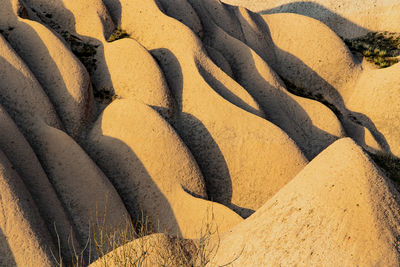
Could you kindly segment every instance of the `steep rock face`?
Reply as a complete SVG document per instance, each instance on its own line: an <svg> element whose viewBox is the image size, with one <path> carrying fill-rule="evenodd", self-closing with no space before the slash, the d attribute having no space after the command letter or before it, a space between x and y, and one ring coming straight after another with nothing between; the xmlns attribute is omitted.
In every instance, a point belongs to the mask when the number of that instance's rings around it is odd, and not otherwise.
<svg viewBox="0 0 400 267"><path fill-rule="evenodd" d="M203 225L213 214L216 223L220 231L225 231L242 220L239 216L222 205L209 203L204 200L195 198L186 193L184 189L192 194L203 198L207 197L204 181L200 171L190 152L172 128L151 108L139 102L130 100L117 100L107 107L96 123L89 136L89 145L92 155L100 166L104 169L127 205L133 217L139 217L142 211L149 216L157 231L166 231L172 234L177 234L186 238L198 238Z"/></svg>
<svg viewBox="0 0 400 267"><path fill-rule="evenodd" d="M52 253L57 253L54 244L33 200L18 174L2 151L0 151L0 200L1 204L0 221L0 233L1 237L0 254L0 263L5 266L54 266L55 264L52 257Z"/></svg>
<svg viewBox="0 0 400 267"><path fill-rule="evenodd" d="M351 38L361 36L365 34L369 31L386 31L400 32L398 12L399 14L400 6L396 1L386 1L368 0L361 2L356 1L336 0L297 1L292 0L224 0L222 1L229 4L242 6L263 14L286 13L294 13L307 16L318 20L324 23L332 29L339 35L347 38Z"/></svg>
<svg viewBox="0 0 400 267"><path fill-rule="evenodd" d="M234 266L260 266L281 264L286 265L299 264L303 266L316 265L345 266L395 266L399 264L398 251L400 196L392 184L376 167L368 156L350 139L346 138L335 142L312 161L288 184L283 188L261 208L244 222L234 228L223 236L214 263L219 265L235 259Z"/></svg>

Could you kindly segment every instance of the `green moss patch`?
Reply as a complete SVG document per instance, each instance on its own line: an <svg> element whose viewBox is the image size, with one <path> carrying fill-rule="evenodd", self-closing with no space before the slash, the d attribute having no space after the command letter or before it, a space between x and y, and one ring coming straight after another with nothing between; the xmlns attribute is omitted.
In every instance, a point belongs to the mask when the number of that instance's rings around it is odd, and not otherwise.
<svg viewBox="0 0 400 267"><path fill-rule="evenodd" d="M380 68L388 67L399 62L400 48L400 33L395 33L384 31L386 32L371 32L364 36L353 39L344 39L344 41L351 51L353 52L362 54L368 61L375 64Z"/></svg>

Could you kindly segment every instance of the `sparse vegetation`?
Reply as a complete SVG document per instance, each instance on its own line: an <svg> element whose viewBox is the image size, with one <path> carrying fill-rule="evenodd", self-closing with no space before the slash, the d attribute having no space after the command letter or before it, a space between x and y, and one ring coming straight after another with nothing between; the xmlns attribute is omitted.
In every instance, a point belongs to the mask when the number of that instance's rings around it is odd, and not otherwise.
<svg viewBox="0 0 400 267"><path fill-rule="evenodd" d="M94 96L96 101L103 104L109 104L113 101L119 98L119 96L115 94L114 89L112 88L104 88L102 89L94 88Z"/></svg>
<svg viewBox="0 0 400 267"><path fill-rule="evenodd" d="M362 54L368 61L375 64L380 68L384 68L392 65L399 62L400 48L400 33L393 33L385 31L386 32L372 32L362 37L357 38L353 39L344 39L344 41L351 51L353 52Z"/></svg>
<svg viewBox="0 0 400 267"><path fill-rule="evenodd" d="M126 266L133 267L148 266L148 261L155 263L159 266L172 267L178 266L185 267L203 267L212 262L219 248L220 242L218 229L214 222L214 217L205 219L206 222L200 231L200 238L196 240L188 240L168 235L167 244L170 249L163 250L156 238L152 239L150 236L154 231L153 225L147 216L142 213L136 225L129 222L122 227L115 229L106 226L104 213L101 220L97 219L89 225L92 233L82 252L77 250L73 247L70 248L74 257L69 261L72 267L82 267L87 266L96 261L102 266ZM61 250L57 256L53 255L59 267L65 267L67 265L61 256ZM241 253L228 262L222 266L229 266L240 257ZM133 241L137 242L129 244Z"/></svg>
<svg viewBox="0 0 400 267"><path fill-rule="evenodd" d="M126 31L119 27L110 35L110 36L107 41L110 42L111 42L124 38L128 38L129 36L129 35Z"/></svg>

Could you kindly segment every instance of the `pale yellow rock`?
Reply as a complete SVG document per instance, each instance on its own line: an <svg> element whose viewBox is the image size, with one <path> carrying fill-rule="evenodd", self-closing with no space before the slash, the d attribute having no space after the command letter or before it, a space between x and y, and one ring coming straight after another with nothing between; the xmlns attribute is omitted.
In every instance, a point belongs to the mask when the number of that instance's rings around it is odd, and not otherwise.
<svg viewBox="0 0 400 267"><path fill-rule="evenodd" d="M73 139L63 132L38 121L32 129L30 135L35 151L43 166L59 197L70 217L75 228L81 246L84 248L89 239L94 239L92 234L94 230L99 231L103 230L106 231L110 228L115 230L129 223L130 217L120 197L109 180L79 145ZM92 251L94 251L95 245L92 240ZM89 254L89 248L84 253ZM104 222L104 229L101 228Z"/></svg>
<svg viewBox="0 0 400 267"><path fill-rule="evenodd" d="M226 95L234 84L232 80L211 62L205 55L199 39L186 27L171 18L164 15L153 1L140 2L121 1L122 7L122 27L156 56L166 76L171 90L176 99L180 113L176 127L179 133L194 155L205 177L209 198L232 208L243 216L247 216L259 207L297 174L306 163L305 158L291 139L281 130L270 122L244 111L226 100L235 103L234 94ZM243 88L237 87L242 92Z"/></svg>
<svg viewBox="0 0 400 267"><path fill-rule="evenodd" d="M61 124L55 111L47 96L38 82L24 62L20 59L0 33L0 90L0 97L1 103L19 125L27 126L32 123L31 121L36 118L40 118L48 124L54 127L62 128Z"/></svg>
<svg viewBox="0 0 400 267"><path fill-rule="evenodd" d="M232 69L229 63L223 55L222 53L210 46L206 46L206 50L208 55L216 65L233 79L234 79L234 75L233 74Z"/></svg>
<svg viewBox="0 0 400 267"><path fill-rule="evenodd" d="M270 65L276 64L276 56L273 42L271 38L269 29L265 22L261 16L246 9L242 7L230 7L233 11L237 17L243 32L243 39L242 41L250 47L262 58ZM226 29L227 23L223 21L218 24L222 29ZM218 20L218 18L214 18L214 20Z"/></svg>
<svg viewBox="0 0 400 267"><path fill-rule="evenodd" d="M293 14L274 14L263 16L270 30L273 41L276 46L277 64L275 68L279 74L303 90L302 94L307 94L317 99L330 103L341 115L341 119L348 134L352 137L361 145L370 150L382 150L392 152L396 157L400 155L398 112L397 92L400 87L400 82L397 77L400 72L400 67L396 65L380 70L365 68L354 60L348 49L338 36L326 26L315 20L304 16ZM299 31L293 31L295 26L305 30Z"/></svg>
<svg viewBox="0 0 400 267"><path fill-rule="evenodd" d="M200 36L203 36L203 29L202 24L193 7L189 4L187 0L179 0L167 1L162 0L158 1L159 5L163 10L168 15L175 18L187 26L195 33Z"/></svg>
<svg viewBox="0 0 400 267"><path fill-rule="evenodd" d="M371 128L370 135L366 135L366 143L376 149L389 151L398 157L400 157L400 83L399 74L400 76L400 64L396 64L388 68L371 70L365 70L362 74L352 93L345 101L346 107L350 110L363 115L360 119L361 122L370 120L374 126ZM375 140L378 140L377 145Z"/></svg>
<svg viewBox="0 0 400 267"><path fill-rule="evenodd" d="M73 14L75 21L75 31L82 36L89 36L98 40L103 41L112 33L115 28L114 24L102 0L88 0L84 1L78 0L62 0L63 3L67 9Z"/></svg>
<svg viewBox="0 0 400 267"><path fill-rule="evenodd" d="M259 103L266 115L267 119L275 124L285 131L296 143L310 160L337 139L346 136L339 121L328 108L314 101L308 100L303 100L287 92L282 82L277 75L261 57L253 50L245 44L229 35L217 25L217 21L225 26L229 24L227 20L224 21L224 17L212 17L207 10L207 6L202 2L189 0L202 19L204 30L205 28L204 42L210 44L223 54L231 66L240 66L240 68L234 67L233 72L236 79ZM314 126L313 121L318 119L319 116L324 116L326 121L319 119L319 127ZM308 114L309 109L314 110L316 109L320 112L311 112ZM264 33L268 36L268 31Z"/></svg>
<svg viewBox="0 0 400 267"><path fill-rule="evenodd" d="M86 36L103 41L113 32L115 28L114 24L109 15L107 10L101 0L89 0L85 1L75 0L24 0L25 2L30 8L35 10L32 15L36 15L40 22L44 22L57 31L66 31L72 34L77 34L81 36Z"/></svg>
<svg viewBox="0 0 400 267"><path fill-rule="evenodd" d="M224 206L190 196L185 190L195 195L203 198L207 197L204 181L200 171L190 152L172 128L153 110L149 107L132 99L116 100L109 106L105 110L96 123L89 136L88 146L94 159L104 170L115 186L134 218L140 216L142 212L148 215L156 230L189 238L194 238L198 237L203 224L214 213L216 223L220 231L225 231L242 220L239 216Z"/></svg>
<svg viewBox="0 0 400 267"><path fill-rule="evenodd" d="M286 0L222 0L226 3L245 7L257 12L270 14L275 13L296 13L317 19L327 25L339 35L347 38L351 38L361 36L365 34L369 31L386 31L400 32L399 20L400 4L396 1L389 0L383 1L370 0L360 1L334 0L320 0L308 1Z"/></svg>
<svg viewBox="0 0 400 267"><path fill-rule="evenodd" d="M31 147L10 117L8 115L4 108L0 106L0 149L7 157L19 174L33 198L35 204L37 205L38 209L46 224L47 228L51 234L54 242L59 239L61 243L60 249L65 259L71 259L71 252L69 248L73 243L78 252L80 249L75 232L59 199L53 187L38 160Z"/></svg>
<svg viewBox="0 0 400 267"><path fill-rule="evenodd" d="M360 65L354 60L352 55L341 39L330 29L322 23L314 19L301 15L285 13L281 14L264 15L262 16L269 28L272 40L275 46L275 51L277 62L272 67L276 70L278 74L298 87L315 96L319 94L323 96L330 103L339 105L342 101L341 97L345 98L350 94L361 71Z"/></svg>
<svg viewBox="0 0 400 267"><path fill-rule="evenodd" d="M179 37L186 36L185 42L178 41L174 35L168 33L165 29L162 31L163 35L158 35L154 33L149 40L143 40L139 33L143 32L145 33L150 25L146 25L143 20L144 27L135 28L138 33L131 36L147 49L150 50L153 56L160 54L168 54L169 51L180 50L184 53L188 50L186 44L191 44L192 50L191 54L195 53L199 57L196 59L201 59L202 63L208 65L205 71L209 73L212 72L212 75L205 75L206 82L216 84L214 89L221 95L234 104L250 112L263 117L264 115L256 101L238 84L216 66L212 62L207 56L201 42L191 30L187 27L175 20L166 16L159 10L159 6L152 1L144 5L149 5L156 9L159 14L166 20L172 22L169 26L180 32ZM112 18L119 23L123 29L127 31L129 34L134 33L132 26L137 19L130 14L130 9L136 5L123 0L104 0L106 6L121 6L121 13ZM166 47L153 47L147 43L157 42L157 39L164 40L170 42L169 46L173 46L176 48L172 50ZM167 62L156 56L158 62L162 67L165 74L168 75L168 70L164 69L165 64L172 65L171 68L179 68L177 62ZM179 72L173 73L175 82L167 78L170 87L177 83L179 85L181 78ZM155 13L149 10L149 14ZM192 67L196 63L192 61ZM175 99L180 97L174 95ZM170 88L173 94L175 91ZM176 28L172 27L176 24ZM156 40L151 39L156 38Z"/></svg>
<svg viewBox="0 0 400 267"><path fill-rule="evenodd" d="M140 264L140 266L151 266L155 267L170 266L188 266L191 262L191 257L197 250L195 243L191 240L185 240L176 238L162 234L152 234L135 240L129 243L116 249L89 265L90 267L113 266L125 266L126 264L135 263Z"/></svg>
<svg viewBox="0 0 400 267"><path fill-rule="evenodd" d="M172 119L175 108L175 104L172 98L163 74L154 59L141 45L134 40L127 38L109 43L106 41L115 29L115 27L104 5L100 0L82 1L65 1L61 4L51 3L44 3L43 0L30 0L30 5L38 10L42 10L41 17L48 25L52 26L54 22L60 27L59 32L66 31L81 39L82 42L90 44L97 52L93 57L95 61L95 67L91 68L91 77L95 90L113 92L118 98L134 98L156 108L165 118ZM66 20L74 20L73 25L60 21L60 17ZM57 17L49 19L45 16L51 13L56 13Z"/></svg>
<svg viewBox="0 0 400 267"><path fill-rule="evenodd" d="M2 151L0 151L0 201L1 205L0 220L0 231L4 239L0 248L0 263L4 266L28 266L32 267L39 266L56 266L51 253L57 254L57 251L46 227L33 200L14 167L8 160Z"/></svg>
<svg viewBox="0 0 400 267"><path fill-rule="evenodd" d="M155 108L166 118L172 118L175 111L175 103L172 97L166 81L162 72L155 60L146 49L133 39L126 38L104 45L104 52L105 64L99 67L99 77L104 72L109 72L111 83L99 86L112 87L116 95L121 98L133 98L142 102Z"/></svg>
<svg viewBox="0 0 400 267"><path fill-rule="evenodd" d="M253 215L220 238L219 248L214 262L208 266L220 265L234 260L232 266L289 266L293 265L306 266L399 266L398 240L400 229L399 199L400 195L393 185L377 168L366 154L350 139L346 138L335 142L312 161L290 182Z"/></svg>
<svg viewBox="0 0 400 267"><path fill-rule="evenodd" d="M92 89L89 76L83 66L62 41L44 26L36 22L19 18L15 13L14 18L13 31L8 31L7 38L11 45L28 66L40 83L54 105L55 108L68 133L76 139L92 119L95 111L94 106Z"/></svg>

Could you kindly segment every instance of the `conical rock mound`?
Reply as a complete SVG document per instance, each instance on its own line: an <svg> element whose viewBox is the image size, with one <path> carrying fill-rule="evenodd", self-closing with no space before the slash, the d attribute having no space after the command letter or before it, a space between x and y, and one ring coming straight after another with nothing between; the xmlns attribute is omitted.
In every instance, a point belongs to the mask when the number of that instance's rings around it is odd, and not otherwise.
<svg viewBox="0 0 400 267"><path fill-rule="evenodd" d="M311 162L290 182L253 215L221 238L219 249L213 264L223 264L234 260L234 266L263 266L288 265L315 266L319 265L338 266L398 266L399 262L398 240L400 232L399 194L388 180L376 167L365 153L350 139L341 139L326 149Z"/></svg>
<svg viewBox="0 0 400 267"><path fill-rule="evenodd" d="M189 238L198 238L204 222L213 215L220 231L225 231L243 220L237 214L222 205L206 201L207 195L204 180L200 171L190 152L169 124L152 109L144 104L130 99L125 100L117 100L107 107L96 123L88 138L91 154L96 161L104 170L119 192L134 218L140 219L141 211L148 215L156 231L166 232ZM184 189L194 195L205 199L197 199L189 195Z"/></svg>
<svg viewBox="0 0 400 267"><path fill-rule="evenodd" d="M248 216L289 181L303 168L307 161L295 143L279 128L263 118L257 103L248 92L217 67L207 56L200 39L187 27L163 13L155 1L137 2L120 1L122 9L121 26L156 57L164 72L173 95L178 103L178 118L174 126L195 157L205 177L209 198L230 207L244 217ZM164 30L160 31L161 26Z"/></svg>

